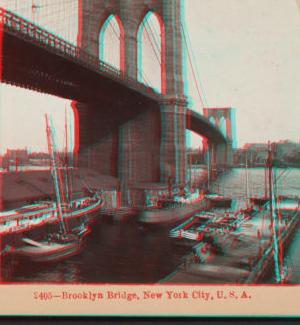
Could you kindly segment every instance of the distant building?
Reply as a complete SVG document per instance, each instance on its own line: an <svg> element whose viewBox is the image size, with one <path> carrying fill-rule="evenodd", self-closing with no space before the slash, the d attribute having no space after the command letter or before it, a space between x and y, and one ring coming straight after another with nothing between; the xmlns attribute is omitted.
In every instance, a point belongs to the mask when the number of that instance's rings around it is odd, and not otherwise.
<svg viewBox="0 0 300 325"><path fill-rule="evenodd" d="M46 159L44 160L50 159L50 155L48 153L38 152L33 152L32 154L31 152L30 159Z"/></svg>
<svg viewBox="0 0 300 325"><path fill-rule="evenodd" d="M16 161L16 160L24 162L29 162L29 156L27 151L27 147L26 149L21 149L13 150L7 149L7 152L5 156L6 156L11 160Z"/></svg>
<svg viewBox="0 0 300 325"><path fill-rule="evenodd" d="M300 144L290 141L282 141L276 144L276 149L277 159L281 161L288 162L299 163L300 153Z"/></svg>
<svg viewBox="0 0 300 325"><path fill-rule="evenodd" d="M277 162L280 163L294 164L300 165L300 144L289 140L284 140L286 141L281 141L274 143L275 147L276 154L275 154ZM247 157L251 161L255 163L262 163L267 161L268 155L269 145L265 143L246 143L243 150L247 153Z"/></svg>
<svg viewBox="0 0 300 325"><path fill-rule="evenodd" d="M2 167L6 169L7 169L11 166L15 166L28 165L29 163L29 156L27 151L27 147L26 149L13 149L15 150L7 149L6 155L3 155L2 162Z"/></svg>
<svg viewBox="0 0 300 325"><path fill-rule="evenodd" d="M244 149L250 151L268 151L268 144L264 143L248 143L244 145Z"/></svg>

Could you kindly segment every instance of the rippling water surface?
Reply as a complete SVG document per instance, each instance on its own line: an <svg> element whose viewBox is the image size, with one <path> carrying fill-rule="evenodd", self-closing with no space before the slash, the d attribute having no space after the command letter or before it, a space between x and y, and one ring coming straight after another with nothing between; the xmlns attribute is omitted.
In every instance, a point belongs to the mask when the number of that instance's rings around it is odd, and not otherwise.
<svg viewBox="0 0 300 325"><path fill-rule="evenodd" d="M86 248L83 252L66 260L50 264L34 264L18 265L13 277L10 282L17 283L95 283L155 283L175 270L181 263L181 257L189 252L184 249L172 246L168 237L169 229L161 228L145 228L139 225L135 217L127 217L119 220L112 217L100 217L92 228L92 232L88 235ZM214 181L214 190L222 194L231 196L235 198L231 210L245 208L247 203L246 192L250 196L265 195L265 173L263 168L257 168L248 173L248 191L246 185L245 169L232 169L229 174L223 175ZM286 195L300 195L300 169L277 169L278 183L278 193ZM295 234L288 250L285 255L284 264L291 269L291 283L300 283L300 259L297 252L300 248L300 227ZM200 180L203 176L202 170L197 170L195 179Z"/></svg>

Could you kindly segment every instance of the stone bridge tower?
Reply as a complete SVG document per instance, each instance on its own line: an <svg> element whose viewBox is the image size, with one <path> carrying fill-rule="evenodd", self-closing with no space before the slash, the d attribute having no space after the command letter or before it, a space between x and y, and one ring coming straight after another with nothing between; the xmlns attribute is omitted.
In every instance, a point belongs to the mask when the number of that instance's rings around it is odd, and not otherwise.
<svg viewBox="0 0 300 325"><path fill-rule="evenodd" d="M211 121L214 124L220 128L222 132L228 139L227 145L220 145L216 146L208 145L209 148L205 148L205 144L204 147L205 150L210 150L210 158L213 154L213 159L215 163L220 164L225 164L232 165L232 148L236 146L236 133L235 126L236 128L235 109L233 108L203 108L203 115Z"/></svg>
<svg viewBox="0 0 300 325"><path fill-rule="evenodd" d="M185 115L188 102L184 94L184 77L185 69L182 51L182 36L183 0L79 0L79 23L78 44L82 49L99 58L99 36L104 25L109 16L114 15L118 20L122 37L120 64L121 69L132 78L137 79L138 71L138 51L139 41L138 37L139 29L144 19L149 12L153 12L157 17L161 27L161 57L162 65L161 82L164 99L158 104L159 110L155 112L150 109L134 121L130 121L118 127L117 132L112 132L100 143L93 142L93 135L98 126L93 115L99 108L83 103L76 103L76 107L79 121L79 156L85 156L85 160L98 165L97 169L124 180L132 180L150 182L166 182L171 172L177 183L185 183L186 161L186 136ZM98 157L101 150L103 163L100 163ZM115 157L114 162L110 161L111 157Z"/></svg>

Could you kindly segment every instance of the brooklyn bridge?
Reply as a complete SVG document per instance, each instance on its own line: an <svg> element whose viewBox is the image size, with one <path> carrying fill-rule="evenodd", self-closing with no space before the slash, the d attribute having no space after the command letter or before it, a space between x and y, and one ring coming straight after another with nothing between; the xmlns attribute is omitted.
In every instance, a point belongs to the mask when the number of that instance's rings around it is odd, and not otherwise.
<svg viewBox="0 0 300 325"><path fill-rule="evenodd" d="M202 107L193 103L188 91L187 62L193 67L193 57L184 20L184 0L74 0L60 3L76 7L76 15L68 9L52 8L47 1L33 2L15 0L9 8L0 8L0 82L9 86L70 101L73 120L70 124L73 154L68 153L66 143L63 160L54 143L52 120L46 114L46 130L49 153L42 163L43 170L0 170L0 278L11 279L16 267L12 282L101 283L155 283L172 284L193 283L228 284L287 283L290 270L286 270L283 259L299 223L299 172L295 169L289 179L290 193L287 187L281 196L278 190L276 170L279 160L276 152L281 146L261 144L261 152L266 154L258 169L253 171L249 180L247 153L243 148L242 162L229 170L215 167L233 167L232 155L236 142L235 108L229 107L209 107L204 99L202 86L197 85L196 71L191 68ZM202 137L207 166L194 166L194 184L191 180L191 164L188 160L187 140L190 130ZM65 28L69 18L76 19L76 42L68 40L45 27L38 18L38 11L46 8L44 20L50 19L58 12L65 17L56 20L56 25ZM150 83L143 70L146 64L144 43L145 38L158 63L158 84ZM211 169L222 176L214 179L209 178ZM21 265L23 260L41 264L39 269L29 263ZM20 10L19 5L22 1L28 6ZM52 297L65 299L65 293ZM154 65L149 67L155 75L157 70ZM291 152L297 147L288 143ZM66 142L68 124L65 120ZM11 156L17 155L16 150L11 150ZM113 35L114 44L107 41ZM112 295L121 299L121 293ZM24 136L18 129L17 136Z"/></svg>
<svg viewBox="0 0 300 325"><path fill-rule="evenodd" d="M109 1L104 2L81 0L78 6L78 32L77 45L73 45L35 24L10 11L1 9L1 82L72 100L72 107L75 118L74 132L75 142L74 152L78 166L87 166L88 160L93 162L88 166L107 175L126 181L133 179L140 182L166 182L171 170L176 183L181 185L187 181L186 129L193 131L207 140L207 150L210 150L216 164L230 165L232 161L232 144L235 126L234 110L230 108L217 109L205 107L202 115L191 104L185 92L185 69L183 49L185 40L185 34L182 23L184 1L158 1L153 0ZM161 87L160 91L149 86L140 78L138 73L141 62L141 33L150 15L154 15L159 23L161 57L160 74ZM113 17L117 23L120 32L119 57L119 69L103 60L103 34L108 23Z"/></svg>

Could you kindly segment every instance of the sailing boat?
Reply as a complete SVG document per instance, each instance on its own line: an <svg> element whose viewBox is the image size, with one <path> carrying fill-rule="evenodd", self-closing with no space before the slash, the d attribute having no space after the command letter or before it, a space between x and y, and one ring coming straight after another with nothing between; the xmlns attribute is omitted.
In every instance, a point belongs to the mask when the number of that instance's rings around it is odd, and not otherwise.
<svg viewBox="0 0 300 325"><path fill-rule="evenodd" d="M70 256L78 253L83 249L85 241L84 242L84 237L90 231L85 227L78 230L76 234L71 232L66 221L66 217L83 215L91 211L91 205L84 207L77 211L71 208L77 208L72 203L68 205L62 205L61 200L61 195L59 187L58 174L58 169L53 148L53 137L47 115L46 116L46 128L49 152L52 159L52 166L51 170L54 181L56 196L56 201L57 213L59 220L61 231L58 233L51 233L46 235L44 241L38 242L32 239L24 238L23 239L28 245L17 250L17 253L21 258L25 258L35 262L51 262L66 258ZM94 205L99 205L99 201L96 197L91 200Z"/></svg>

